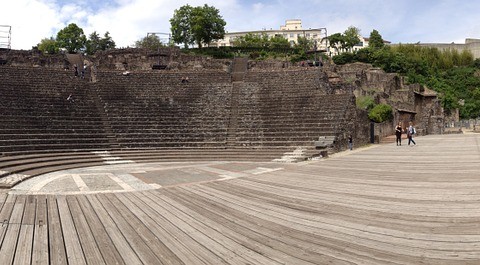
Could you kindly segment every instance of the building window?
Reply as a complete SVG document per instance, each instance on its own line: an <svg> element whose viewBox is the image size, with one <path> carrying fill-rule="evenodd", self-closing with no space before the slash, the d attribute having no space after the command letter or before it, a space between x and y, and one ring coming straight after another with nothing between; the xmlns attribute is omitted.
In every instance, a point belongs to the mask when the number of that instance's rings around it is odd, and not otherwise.
<svg viewBox="0 0 480 265"><path fill-rule="evenodd" d="M306 38L310 38L310 33L306 33Z"/></svg>
<svg viewBox="0 0 480 265"><path fill-rule="evenodd" d="M294 38L294 33L290 33L290 38Z"/></svg>

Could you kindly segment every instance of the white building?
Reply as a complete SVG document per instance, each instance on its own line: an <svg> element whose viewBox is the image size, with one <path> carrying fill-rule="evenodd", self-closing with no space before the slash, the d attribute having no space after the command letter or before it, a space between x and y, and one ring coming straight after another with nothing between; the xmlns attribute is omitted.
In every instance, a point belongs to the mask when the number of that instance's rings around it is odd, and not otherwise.
<svg viewBox="0 0 480 265"><path fill-rule="evenodd" d="M317 50L327 50L327 32L326 28L306 29L302 28L302 23L300 19L294 19L290 20L287 20L285 25L280 26L280 30L272 30L274 29L266 30L266 29L254 31L234 32L229 32L225 33L224 39L223 39L211 44L211 46L221 47L230 46L234 46L234 41L237 37L244 36L249 33L254 34L266 34L270 38L276 36L282 36L289 41L292 45L296 43L299 37L304 37L315 42L317 46Z"/></svg>

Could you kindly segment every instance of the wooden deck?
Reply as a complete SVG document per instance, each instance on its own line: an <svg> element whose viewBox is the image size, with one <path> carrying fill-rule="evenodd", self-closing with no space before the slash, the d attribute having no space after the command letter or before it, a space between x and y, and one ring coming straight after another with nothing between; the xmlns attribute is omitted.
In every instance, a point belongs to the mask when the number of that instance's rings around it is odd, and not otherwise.
<svg viewBox="0 0 480 265"><path fill-rule="evenodd" d="M226 180L176 185L148 191L70 195L36 195L5 193L0 195L0 264L257 264L480 264L480 135L419 136L415 147L388 144L340 154L325 160L298 164L281 164L284 169L257 175L252 174Z"/></svg>

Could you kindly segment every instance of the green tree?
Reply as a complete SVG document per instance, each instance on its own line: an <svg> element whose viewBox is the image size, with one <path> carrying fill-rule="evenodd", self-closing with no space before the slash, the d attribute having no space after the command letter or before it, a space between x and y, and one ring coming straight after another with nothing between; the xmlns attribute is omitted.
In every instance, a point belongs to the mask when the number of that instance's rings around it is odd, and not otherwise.
<svg viewBox="0 0 480 265"><path fill-rule="evenodd" d="M385 44L384 45L384 41L382 37L378 31L374 29L370 34L369 39L369 47L376 49L383 48Z"/></svg>
<svg viewBox="0 0 480 265"><path fill-rule="evenodd" d="M213 41L223 38L225 34L225 27L226 23L219 13L219 10L212 6L204 5L205 6L192 7L187 4L174 11L174 15L170 20L171 26L172 38L175 43L183 43L186 49L188 45L196 43L200 49L204 44L208 45Z"/></svg>
<svg viewBox="0 0 480 265"><path fill-rule="evenodd" d="M336 33L329 36L328 39L329 42L331 47L333 47L336 51L336 52L338 55L345 45L345 38L343 34L339 33Z"/></svg>
<svg viewBox="0 0 480 265"><path fill-rule="evenodd" d="M269 46L269 42L268 35L264 33L260 34L247 33L246 35L237 37L234 41L234 46L238 47L249 48L255 47L256 48L266 48Z"/></svg>
<svg viewBox="0 0 480 265"><path fill-rule="evenodd" d="M226 23L221 16L218 9L212 6L206 4L202 7L195 7L192 13L192 25L191 23L193 36L199 48L201 48L204 43L208 45L213 41L218 40L223 38L225 34L225 27Z"/></svg>
<svg viewBox="0 0 480 265"><path fill-rule="evenodd" d="M175 43L184 43L184 48L188 48L188 46L194 43L194 39L192 31L192 21L191 16L194 8L187 4L174 11L174 15L170 20L171 27L172 39Z"/></svg>
<svg viewBox="0 0 480 265"><path fill-rule="evenodd" d="M313 50L315 45L315 42L311 39L305 38L307 37L299 36L297 39L297 43L295 44L295 48L300 49L304 51Z"/></svg>
<svg viewBox="0 0 480 265"><path fill-rule="evenodd" d="M270 38L269 41L269 48L274 49L286 49L290 48L290 44L288 40L284 37L280 35L275 35L275 36Z"/></svg>
<svg viewBox="0 0 480 265"><path fill-rule="evenodd" d="M343 48L347 50L351 51L354 46L360 43L360 37L359 39L360 33L360 29L352 26L350 26L344 33L344 44Z"/></svg>
<svg viewBox="0 0 480 265"><path fill-rule="evenodd" d="M87 40L83 30L74 23L71 23L66 27L58 32L57 35L56 40L59 48L64 48L70 53L76 53L80 51L85 48L85 45Z"/></svg>
<svg viewBox="0 0 480 265"><path fill-rule="evenodd" d="M156 50L159 48L164 47L163 43L161 43L160 38L155 34L151 34L135 42L135 47L139 48L143 48L152 50Z"/></svg>
<svg viewBox="0 0 480 265"><path fill-rule="evenodd" d="M91 55L96 53L98 51L103 51L116 48L115 47L115 43L111 37L110 36L108 31L105 33L103 38L100 38L99 34L95 31L94 32L90 34L88 39L86 43L86 52Z"/></svg>
<svg viewBox="0 0 480 265"><path fill-rule="evenodd" d="M91 55L96 53L99 49L100 51L100 43L101 39L99 35L95 30L94 32L90 34L88 39L86 43L86 52Z"/></svg>
<svg viewBox="0 0 480 265"><path fill-rule="evenodd" d="M56 41L53 37L49 38L46 38L42 39L40 43L37 46L40 51L44 53L50 54L54 54L58 53L59 49Z"/></svg>
<svg viewBox="0 0 480 265"><path fill-rule="evenodd" d="M116 45L114 41L110 35L111 34L107 31L104 35L104 36L100 41L100 50L106 51L105 50L115 49Z"/></svg>

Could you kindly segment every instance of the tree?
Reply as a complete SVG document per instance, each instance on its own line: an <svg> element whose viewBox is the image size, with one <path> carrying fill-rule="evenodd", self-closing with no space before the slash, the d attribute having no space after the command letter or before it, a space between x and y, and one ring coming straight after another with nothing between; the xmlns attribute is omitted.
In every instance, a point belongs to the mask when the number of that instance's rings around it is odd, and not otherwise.
<svg viewBox="0 0 480 265"><path fill-rule="evenodd" d="M260 34L247 33L246 35L237 37L234 41L234 46L239 47L244 47L249 48L253 47L258 48L266 48L269 46L269 42L268 35L264 33Z"/></svg>
<svg viewBox="0 0 480 265"><path fill-rule="evenodd" d="M91 55L96 53L98 51L103 51L116 48L115 47L115 43L111 37L110 38L108 30L105 34L103 38L100 38L99 34L95 31L94 32L90 34L88 39L86 43L86 52Z"/></svg>
<svg viewBox="0 0 480 265"><path fill-rule="evenodd" d="M87 40L83 30L74 23L71 23L66 27L58 32L57 35L56 40L59 48L64 48L70 53L76 53L85 48L85 45Z"/></svg>
<svg viewBox="0 0 480 265"><path fill-rule="evenodd" d="M101 40L99 34L95 31L89 35L89 38L86 43L86 50L87 54L95 54L99 49L100 51L100 44Z"/></svg>
<svg viewBox="0 0 480 265"><path fill-rule="evenodd" d="M260 34L247 33L246 35L237 37L234 41L234 47L250 48L271 49L285 49L290 48L290 44L288 40L284 37L280 35L272 36L274 37L269 38L267 34L264 33Z"/></svg>
<svg viewBox="0 0 480 265"><path fill-rule="evenodd" d="M296 42L295 46L297 49L301 49L304 51L313 50L315 45L315 44L314 40L306 38L307 37L299 36L297 39L297 44Z"/></svg>
<svg viewBox="0 0 480 265"><path fill-rule="evenodd" d="M136 41L135 43L135 47L139 48L143 48L152 50L156 50L159 48L164 47L164 46L161 42L159 37L155 34L150 34L140 40Z"/></svg>
<svg viewBox="0 0 480 265"><path fill-rule="evenodd" d="M49 38L46 38L42 39L40 43L37 45L38 49L39 50L44 53L53 54L54 54L58 53L59 49L56 41L53 37Z"/></svg>
<svg viewBox="0 0 480 265"><path fill-rule="evenodd" d="M116 45L111 36L110 37L110 33L107 31L104 35L104 36L100 41L100 50L106 51L105 50L115 49Z"/></svg>
<svg viewBox="0 0 480 265"><path fill-rule="evenodd" d="M351 26L344 32L344 44L343 48L347 50L351 50L354 46L360 43L360 37L359 39L360 33L360 29L359 29L355 27Z"/></svg>
<svg viewBox="0 0 480 265"><path fill-rule="evenodd" d="M329 36L328 39L329 42L331 47L332 47L335 49L337 54L339 54L341 49L345 46L345 36L340 33L336 33Z"/></svg>
<svg viewBox="0 0 480 265"><path fill-rule="evenodd" d="M219 10L212 6L206 4L202 7L198 7L194 8L193 12L192 21L192 32L195 40L199 48L201 48L203 43L209 45L213 41L218 40L223 38L225 34L225 27L226 23L223 19L219 13Z"/></svg>
<svg viewBox="0 0 480 265"><path fill-rule="evenodd" d="M374 29L370 34L369 41L369 47L376 49L383 48L385 44L384 45L384 41L382 37L378 31Z"/></svg>
<svg viewBox="0 0 480 265"><path fill-rule="evenodd" d="M284 37L280 35L275 35L275 36L269 39L269 47L273 49L285 49L290 48L290 42Z"/></svg>
<svg viewBox="0 0 480 265"><path fill-rule="evenodd" d="M194 39L192 34L191 23L191 17L193 10L191 6L187 4L187 5L181 7L177 10L174 11L174 15L170 20L172 36L173 41L176 43L184 43L184 48L188 48L188 46L194 43Z"/></svg>
<svg viewBox="0 0 480 265"><path fill-rule="evenodd" d="M202 7L192 7L187 4L174 11L174 15L170 20L171 26L172 38L175 43L183 43L186 49L190 44L196 43L200 49L205 44L209 44L213 41L223 38L225 33L225 27L226 23L220 15L219 10L212 6L205 5Z"/></svg>

